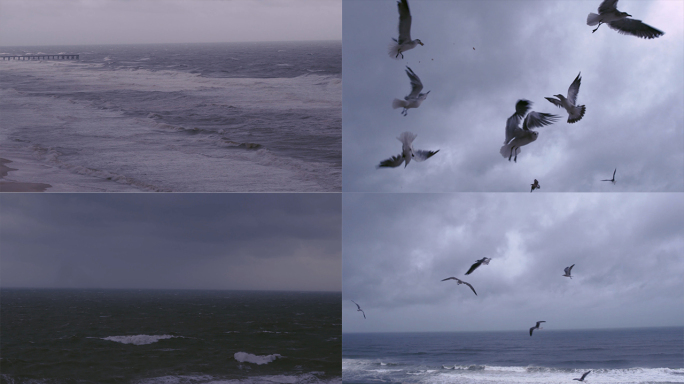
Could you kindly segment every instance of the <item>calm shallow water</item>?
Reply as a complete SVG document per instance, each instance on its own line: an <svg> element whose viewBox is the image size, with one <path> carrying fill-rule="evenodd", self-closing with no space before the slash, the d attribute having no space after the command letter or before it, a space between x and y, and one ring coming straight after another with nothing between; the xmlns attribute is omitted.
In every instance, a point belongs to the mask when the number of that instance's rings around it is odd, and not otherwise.
<svg viewBox="0 0 684 384"><path fill-rule="evenodd" d="M311 43L249 43L0 48L3 54L79 52L79 61L0 61L0 114L4 117L0 133L3 152L34 159L40 164L87 177L113 181L136 191L339 191L341 187L341 42L315 42ZM24 175L26 182L47 182L38 176ZM73 182L71 190L85 191ZM118 190L105 184L103 190Z"/></svg>
<svg viewBox="0 0 684 384"><path fill-rule="evenodd" d="M1 293L2 358L0 365L2 382L68 383L72 382L191 383L227 382L236 383L339 383L341 379L341 314L339 293L226 291L118 290L49 290L3 289ZM249 359L263 363L249 363Z"/></svg>
<svg viewBox="0 0 684 384"><path fill-rule="evenodd" d="M379 383L564 383L571 382L589 370L593 370L585 380L592 383L659 383L684 382L684 327L607 330L542 331L531 337L525 332L410 333L378 334L343 334L343 381L351 383Z"/></svg>

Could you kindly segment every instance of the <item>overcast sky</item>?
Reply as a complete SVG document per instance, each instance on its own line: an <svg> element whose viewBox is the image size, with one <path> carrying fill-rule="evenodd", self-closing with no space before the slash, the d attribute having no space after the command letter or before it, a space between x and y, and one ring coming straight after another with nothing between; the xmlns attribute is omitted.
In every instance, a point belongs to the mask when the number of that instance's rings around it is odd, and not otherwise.
<svg viewBox="0 0 684 384"><path fill-rule="evenodd" d="M2 246L2 266L0 273L1 287L228 289L265 290L340 291L341 284L341 196L336 194L11 194L1 194L2 215L0 226L0 242Z"/></svg>
<svg viewBox="0 0 684 384"><path fill-rule="evenodd" d="M233 42L272 41L339 40L342 36L342 0L107 0L0 0L0 46L110 44Z"/></svg>
<svg viewBox="0 0 684 384"><path fill-rule="evenodd" d="M684 201L681 194L668 193L572 194L497 193L463 193L459 194L343 194L343 332L527 330L539 320L546 320L545 329L570 329L684 325L684 279ZM467 276L463 275L473 263L483 257L491 258L489 265L483 265ZM440 281L453 275L473 285L478 295L452 280ZM365 321L350 299L359 302L367 317ZM572 279L563 277L564 268L573 264Z"/></svg>
<svg viewBox="0 0 684 384"><path fill-rule="evenodd" d="M604 25L595 34L586 23L588 13L596 12L601 0L571 1L408 1L413 17L411 37L420 39L425 45L406 52L404 60L392 60L387 53L392 37L397 37L398 12L395 0L377 1L344 0L343 57L343 191L526 191L534 179L539 179L543 191L684 191L684 15L684 2L675 0L620 0L618 8L665 32L664 36L651 40L620 34ZM520 98L532 101L534 111L558 114L562 118L554 125L540 128L537 141L521 148L517 164L502 157L499 152L505 137L505 125ZM441 150L436 156L422 163L412 162L407 168L375 169L379 162L401 152L401 144L395 139L403 130L417 133L414 149ZM586 105L586 116L576 124L567 124L567 113L543 98L567 93L568 88L580 71L583 77L577 103ZM410 109L406 118L390 106L394 98L403 98L411 90L404 66L410 66L431 93L418 109ZM599 181L610 178L617 167L617 184Z"/></svg>

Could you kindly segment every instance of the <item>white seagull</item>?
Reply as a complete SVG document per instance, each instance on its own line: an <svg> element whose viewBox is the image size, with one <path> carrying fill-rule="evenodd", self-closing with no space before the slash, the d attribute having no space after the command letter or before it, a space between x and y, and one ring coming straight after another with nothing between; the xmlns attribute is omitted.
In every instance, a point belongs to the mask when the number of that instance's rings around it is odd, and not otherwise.
<svg viewBox="0 0 684 384"><path fill-rule="evenodd" d="M406 72L410 80L411 88L410 94L404 97L404 100L397 99L395 98L392 103L392 107L395 109L403 107L402 115L407 116L407 110L411 108L418 108L421 104L426 98L430 91L426 93L420 93L423 88L423 84L417 75L413 72L411 68L407 66Z"/></svg>
<svg viewBox="0 0 684 384"><path fill-rule="evenodd" d="M536 326L530 328L530 336L532 336L533 330L536 329L544 329L540 327L541 322L542 323L547 321L537 321L536 324Z"/></svg>
<svg viewBox="0 0 684 384"><path fill-rule="evenodd" d="M616 168L615 168L612 179L605 179L600 181L609 181L613 183L614 184L616 183L615 178Z"/></svg>
<svg viewBox="0 0 684 384"><path fill-rule="evenodd" d="M598 24L594 32L604 23L608 24L610 28L616 30L619 34L632 35L642 38L651 39L664 35L663 32L648 25L639 20L627 18L633 16L625 12L617 11L617 4L618 0L604 0L600 5L598 9L599 14L589 13L587 20L587 25L592 26Z"/></svg>
<svg viewBox="0 0 684 384"><path fill-rule="evenodd" d="M376 168L387 167L394 168L400 166L405 160L405 167L408 165L412 158L418 161L424 161L439 152L439 150L435 151L413 150L412 143L417 136L416 134L409 132L403 132L397 138L402 144L402 153L389 159L382 161Z"/></svg>
<svg viewBox="0 0 684 384"><path fill-rule="evenodd" d="M366 319L365 312L360 308L359 304L358 304L352 300L351 300L355 305L356 303L357 309L357 311L361 311L364 317L364 319Z"/></svg>
<svg viewBox="0 0 684 384"><path fill-rule="evenodd" d="M574 123L580 120L584 115L587 108L583 105L577 106L576 101L581 81L581 71L568 89L567 98L566 98L561 94L553 95L559 99L557 99L546 97L546 99L555 105L561 108L565 108L569 115L567 123Z"/></svg>
<svg viewBox="0 0 684 384"><path fill-rule="evenodd" d="M488 265L491 260L491 258L489 258L485 257L481 259L476 261L469 269L465 274L465 275L469 275L471 273L481 265L484 264L484 265Z"/></svg>
<svg viewBox="0 0 684 384"><path fill-rule="evenodd" d="M572 380L576 380L582 382L583 382L585 378L591 371L588 371L584 373L581 377L582 378L575 378Z"/></svg>
<svg viewBox="0 0 684 384"><path fill-rule="evenodd" d="M562 276L567 277L568 277L572 279L571 272L571 271L575 264L574 264L569 267L566 267L564 270L565 274Z"/></svg>
<svg viewBox="0 0 684 384"><path fill-rule="evenodd" d="M441 280L443 281L450 280L454 280L459 284L457 285L464 284L470 287L473 292L477 295L477 294L472 285L459 279L455 277L451 277Z"/></svg>
<svg viewBox="0 0 684 384"><path fill-rule="evenodd" d="M525 117L522 128L519 127L520 120L524 117L531 107L532 102L525 100L519 100L516 104L516 112L507 120L506 127L506 138L500 150L500 154L504 157L508 157L509 162L515 154L514 162L517 162L517 156L520 152L520 147L535 141L539 133L531 129L540 127L554 123L560 116L532 111Z"/></svg>
<svg viewBox="0 0 684 384"><path fill-rule="evenodd" d="M414 48L419 44L424 45L419 39L411 40L410 33L412 19L407 0L401 0L397 2L399 14L399 23L398 27L399 33L398 39L391 38L395 42L391 44L390 43L389 52L390 57L396 58L400 55L403 60L403 52Z"/></svg>

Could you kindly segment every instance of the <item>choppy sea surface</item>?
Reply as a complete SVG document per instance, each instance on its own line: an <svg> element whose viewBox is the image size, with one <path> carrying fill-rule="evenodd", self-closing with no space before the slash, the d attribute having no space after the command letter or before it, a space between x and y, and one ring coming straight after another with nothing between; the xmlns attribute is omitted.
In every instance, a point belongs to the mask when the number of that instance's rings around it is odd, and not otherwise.
<svg viewBox="0 0 684 384"><path fill-rule="evenodd" d="M564 331L546 330L535 332L533 338L524 330L520 332L405 333L343 334L342 382L349 383L449 383L472 384L521 383L577 383L572 379L581 377L584 372L591 370L585 381L589 383L653 384L684 383L684 327L603 330L570 330Z"/></svg>
<svg viewBox="0 0 684 384"><path fill-rule="evenodd" d="M194 191L198 192L341 191L341 41L318 42L248 43L23 47L0 47L0 54L80 54L80 60L18 61L0 61L0 141L1 157L33 162L30 166L13 174L22 181L52 184L50 191Z"/></svg>
<svg viewBox="0 0 684 384"><path fill-rule="evenodd" d="M2 329L0 371L0 382L7 383L246 383L341 383L341 293L303 292L128 290L50 290L2 289L1 293L0 320Z"/></svg>

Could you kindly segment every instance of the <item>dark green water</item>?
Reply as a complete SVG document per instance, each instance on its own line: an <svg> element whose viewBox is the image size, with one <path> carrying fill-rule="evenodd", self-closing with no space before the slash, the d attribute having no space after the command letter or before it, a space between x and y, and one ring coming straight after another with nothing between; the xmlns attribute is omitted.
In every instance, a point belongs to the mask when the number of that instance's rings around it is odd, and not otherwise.
<svg viewBox="0 0 684 384"><path fill-rule="evenodd" d="M341 382L341 293L222 291L123 290L50 290L4 289L0 291L1 354L0 367L2 382L43 382L47 383L100 382L206 383L214 381L237 380L244 383ZM283 357L262 365L237 361L234 355L239 352L262 356L278 354Z"/></svg>

